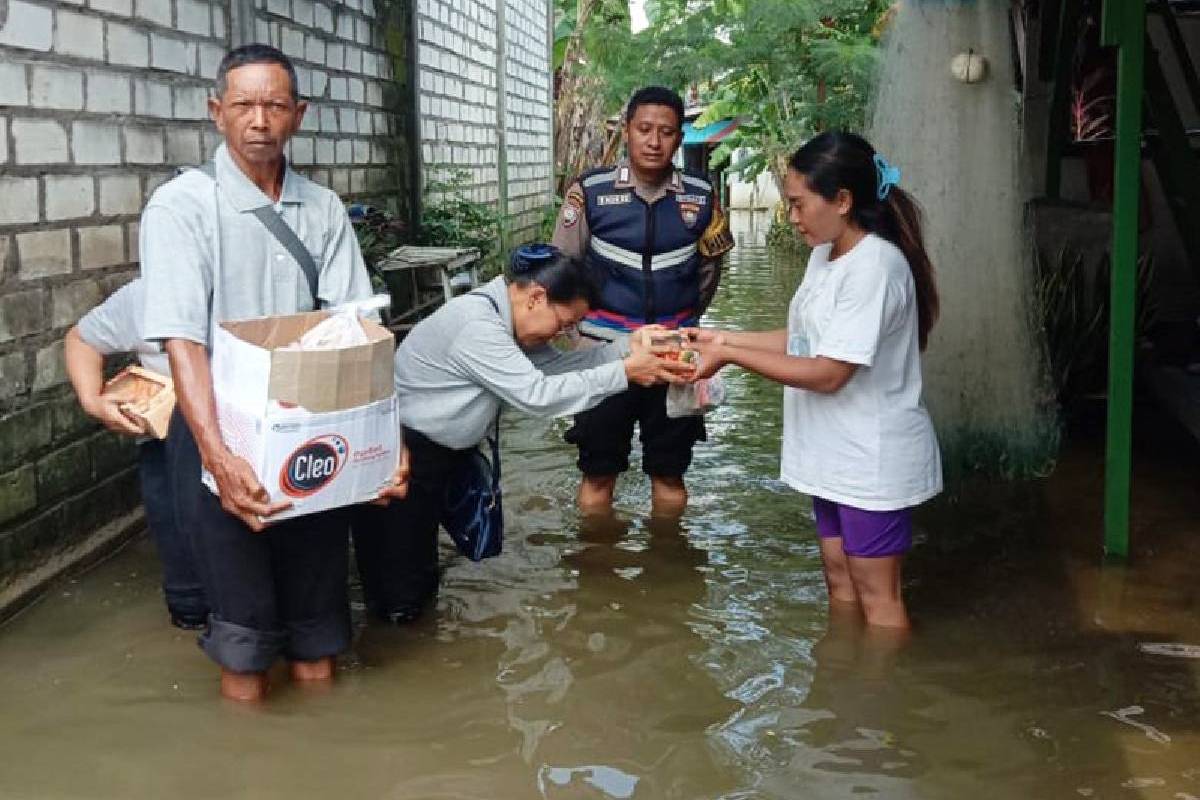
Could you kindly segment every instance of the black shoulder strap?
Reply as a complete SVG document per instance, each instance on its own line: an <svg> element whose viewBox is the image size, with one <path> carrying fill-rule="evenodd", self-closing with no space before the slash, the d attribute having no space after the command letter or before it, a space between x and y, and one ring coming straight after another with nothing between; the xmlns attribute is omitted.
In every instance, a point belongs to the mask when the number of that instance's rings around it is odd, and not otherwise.
<svg viewBox="0 0 1200 800"><path fill-rule="evenodd" d="M296 234L270 204L252 210L252 212L263 225L289 253L298 264L305 276L314 302L314 308L319 307L319 275L318 268L310 252ZM216 182L216 169L214 161L208 161L196 168Z"/></svg>
<svg viewBox="0 0 1200 800"><path fill-rule="evenodd" d="M472 291L467 294L483 297L490 303L498 315L501 314L499 306L494 298L488 294L480 291Z"/></svg>
<svg viewBox="0 0 1200 800"><path fill-rule="evenodd" d="M503 405L498 411L494 423L494 431L493 436L488 438L492 453L493 479L493 490L498 491L501 477L500 466L500 457L498 441L499 435L499 421ZM488 294L478 291L472 291L467 294L482 297L490 303L497 314L502 316L497 301Z"/></svg>
<svg viewBox="0 0 1200 800"><path fill-rule="evenodd" d="M253 213L260 221L288 251L297 262L305 274L314 303L314 308L319 307L320 303L318 292L319 288L318 269L314 260L304 244L281 216L277 213L273 207L268 205L253 209Z"/></svg>

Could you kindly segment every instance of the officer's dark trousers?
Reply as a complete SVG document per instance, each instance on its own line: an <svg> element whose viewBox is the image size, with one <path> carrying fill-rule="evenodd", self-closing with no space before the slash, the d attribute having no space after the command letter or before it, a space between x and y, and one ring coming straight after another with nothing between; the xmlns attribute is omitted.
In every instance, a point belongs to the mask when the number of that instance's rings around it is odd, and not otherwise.
<svg viewBox="0 0 1200 800"><path fill-rule="evenodd" d="M200 482L200 459L190 431L177 412L167 441L171 473L175 476L177 516L191 539L211 610L207 628L200 638L201 648L222 667L235 672L263 672L279 657L309 662L345 651L351 643L348 592L348 514L342 509L304 516L271 525L261 533L255 533L221 508L219 499Z"/></svg>
<svg viewBox="0 0 1200 800"><path fill-rule="evenodd" d="M168 610L173 619L188 623L201 623L207 617L208 607L200 577L196 566L191 543L176 521L173 482L167 465L167 447L165 442L155 439L139 444L139 472L141 491L149 530L155 541L163 575L163 589Z"/></svg>
<svg viewBox="0 0 1200 800"><path fill-rule="evenodd" d="M411 470L408 496L402 501L393 501L386 507L364 505L354 506L352 528L356 559L366 601L372 612L384 618L396 613L411 614L429 602L436 593L439 579L437 541L443 496L448 478L472 450L455 450L436 443L416 431L405 429L404 441L409 450Z"/></svg>

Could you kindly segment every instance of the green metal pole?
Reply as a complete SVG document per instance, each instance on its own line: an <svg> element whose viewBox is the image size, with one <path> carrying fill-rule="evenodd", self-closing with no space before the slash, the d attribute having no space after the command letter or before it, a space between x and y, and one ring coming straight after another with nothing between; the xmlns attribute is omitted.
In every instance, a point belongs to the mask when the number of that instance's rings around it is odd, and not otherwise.
<svg viewBox="0 0 1200 800"><path fill-rule="evenodd" d="M1111 300L1105 489L1105 554L1125 560L1129 553L1134 325L1138 247L1138 205L1140 189L1142 108L1145 46L1145 4L1140 0L1105 0L1102 35L1104 44L1119 47L1117 92L1113 235L1111 266Z"/></svg>

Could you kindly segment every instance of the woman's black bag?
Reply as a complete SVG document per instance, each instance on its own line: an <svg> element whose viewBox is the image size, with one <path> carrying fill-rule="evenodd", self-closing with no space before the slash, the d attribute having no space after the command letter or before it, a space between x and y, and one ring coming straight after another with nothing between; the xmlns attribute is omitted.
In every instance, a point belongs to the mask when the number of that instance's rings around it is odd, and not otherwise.
<svg viewBox="0 0 1200 800"><path fill-rule="evenodd" d="M503 539L503 521L497 417L497 429L495 435L488 438L492 454L491 463L479 449L472 450L452 473L447 483L442 508L442 524L452 538L460 553L475 561L501 554Z"/></svg>
<svg viewBox="0 0 1200 800"><path fill-rule="evenodd" d="M500 482L501 474L499 444L499 414L497 414L493 435L487 439L491 450L491 462L477 447L464 457L448 479L442 504L441 523L451 537L460 553L477 562L501 553L503 541L503 518ZM486 299L499 314L498 304L490 296L477 292L471 292Z"/></svg>

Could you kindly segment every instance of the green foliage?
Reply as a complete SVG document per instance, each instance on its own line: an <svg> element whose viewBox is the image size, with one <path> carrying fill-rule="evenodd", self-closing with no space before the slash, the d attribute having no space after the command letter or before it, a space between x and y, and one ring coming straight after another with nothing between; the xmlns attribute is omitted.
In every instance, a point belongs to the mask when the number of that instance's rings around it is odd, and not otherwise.
<svg viewBox="0 0 1200 800"><path fill-rule="evenodd" d="M861 129L877 63L876 28L889 3L879 0L754 0L741 3L730 0L709 0L709 22L726 35L694 43L704 24L686 15L693 4L678 0L660 0L664 15L659 22L669 25L676 41L664 55L664 65L682 77L693 58L707 64L712 87L708 93L709 108L696 124L737 116L743 123L713 153L710 164L715 167L729 162L734 151L744 147L754 155L730 166L731 171L749 181L768 168L780 178L787 156L803 141L818 131L835 128ZM677 16L667 23L668 9Z"/></svg>
<svg viewBox="0 0 1200 800"><path fill-rule="evenodd" d="M485 269L496 269L503 252L503 221L499 212L489 203L472 200L466 196L470 176L465 170L453 170L443 179L430 180L427 184L418 233L414 243L420 245L446 247L474 247L480 251L482 264Z"/></svg>
<svg viewBox="0 0 1200 800"><path fill-rule="evenodd" d="M644 49L646 37L631 34L628 0L555 0L555 18L554 67L556 71L562 67L567 53L567 43L578 35L584 58L583 69L586 74L598 78L595 85L603 94L603 106L607 114L616 113L637 87L653 82L653 71L647 69L648 63ZM581 10L585 12L585 25L580 30L578 22Z"/></svg>
<svg viewBox="0 0 1200 800"><path fill-rule="evenodd" d="M587 69L601 79L607 115L619 111L634 89L654 82L682 90L697 86L709 108L696 124L732 117L741 118L741 126L712 154L712 167L724 165L737 148L747 148L754 156L731 166L749 180L766 168L781 176L786 155L817 131L836 127L861 128L876 68L879 28L892 0L646 0L649 29L631 34L625 0L556 0L556 68L571 36L576 34L580 8L589 10L581 37Z"/></svg>
<svg viewBox="0 0 1200 800"><path fill-rule="evenodd" d="M382 291L385 283L375 267L394 250L408 241L407 227L402 220L393 215L375 208L366 207L360 209L361 213L352 215L353 227L364 258L372 277L372 282L377 291Z"/></svg>
<svg viewBox="0 0 1200 800"><path fill-rule="evenodd" d="M766 244L774 253L789 256L806 259L810 251L806 244L796 233L790 224L777 216L773 218L766 236Z"/></svg>

